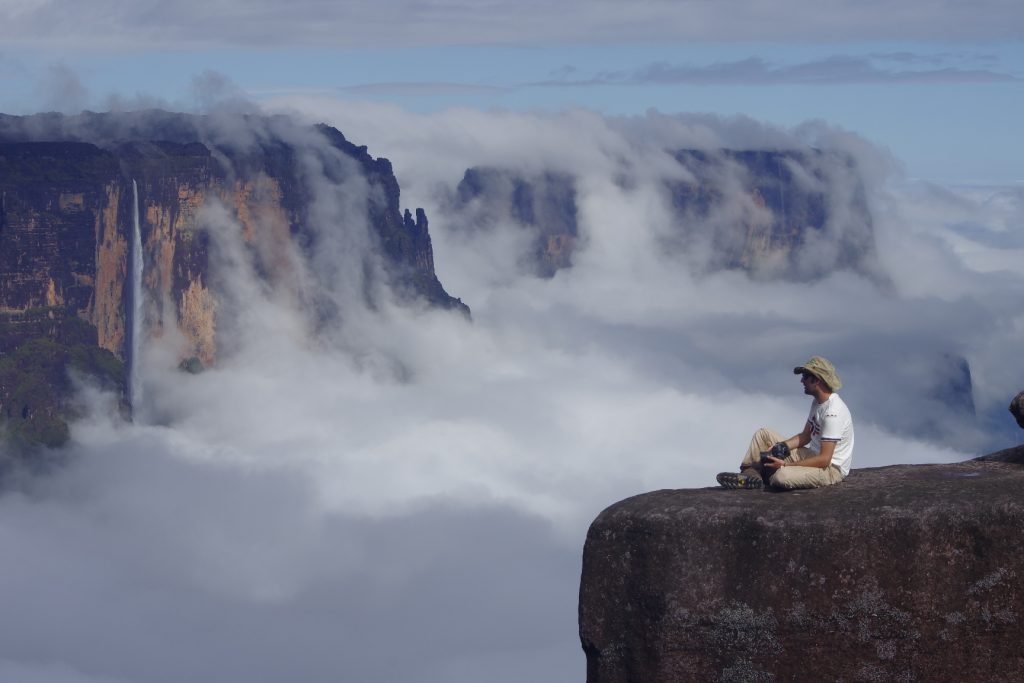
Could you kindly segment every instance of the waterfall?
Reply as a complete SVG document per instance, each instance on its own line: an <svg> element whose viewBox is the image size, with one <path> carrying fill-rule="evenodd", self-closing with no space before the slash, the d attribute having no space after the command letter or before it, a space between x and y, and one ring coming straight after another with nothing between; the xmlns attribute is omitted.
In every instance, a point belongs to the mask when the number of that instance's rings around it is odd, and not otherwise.
<svg viewBox="0 0 1024 683"><path fill-rule="evenodd" d="M140 374L143 318L142 303L143 295L142 291L143 255L140 225L138 190L136 182L133 178L133 238L130 265L131 272L129 330L128 383L128 398L134 419L138 421L141 411L142 391Z"/></svg>

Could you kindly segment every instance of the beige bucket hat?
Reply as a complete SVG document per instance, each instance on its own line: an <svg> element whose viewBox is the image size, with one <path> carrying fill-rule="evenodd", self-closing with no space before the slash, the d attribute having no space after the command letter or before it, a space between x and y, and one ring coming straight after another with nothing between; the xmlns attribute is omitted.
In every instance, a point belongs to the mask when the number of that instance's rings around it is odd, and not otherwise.
<svg viewBox="0 0 1024 683"><path fill-rule="evenodd" d="M833 391L837 391L842 387L842 383L832 363L823 357L817 356L812 356L804 365L795 367L793 371L796 375L807 371L820 379Z"/></svg>

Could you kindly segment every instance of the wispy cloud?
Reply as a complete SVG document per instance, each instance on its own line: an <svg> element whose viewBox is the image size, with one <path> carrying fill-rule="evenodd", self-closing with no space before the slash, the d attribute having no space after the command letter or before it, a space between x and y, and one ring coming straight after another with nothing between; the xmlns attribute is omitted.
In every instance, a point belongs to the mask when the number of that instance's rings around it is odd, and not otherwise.
<svg viewBox="0 0 1024 683"><path fill-rule="evenodd" d="M991 53L970 52L966 53L960 52L944 52L929 54L907 51L898 51L894 52L873 53L868 56L876 61L910 65L924 65L934 67L941 67L952 62L963 66L972 65L981 68L995 67L999 62L998 55Z"/></svg>
<svg viewBox="0 0 1024 683"><path fill-rule="evenodd" d="M92 49L243 45L265 47L420 45L540 44L556 42L638 42L676 40L723 41L771 40L839 43L855 40L1017 40L1024 20L1024 4L1002 0L977 0L968 4L936 0L905 0L895 4L872 0L781 0L771 3L749 0L710 2L702 0L636 0L627 4L613 0L567 0L555 3L544 0L492 0L484 6L464 0L382 0L372 3L325 3L318 0L297 0L285 4L274 0L178 0L170 4L146 0L47 1L15 0L0 4L0 42L71 45Z"/></svg>
<svg viewBox="0 0 1024 683"><path fill-rule="evenodd" d="M759 85L782 84L823 85L850 84L933 84L1014 82L1022 79L1009 74L986 69L970 69L948 66L926 69L897 69L880 66L873 58L837 55L823 59L788 65L774 64L757 57L705 65L677 65L665 62L657 62L629 71L602 72L590 78L571 78L572 72L566 71L567 76L531 84L551 87L617 85L674 85ZM910 53L885 55L886 60L903 64L942 61L942 56L915 55Z"/></svg>
<svg viewBox="0 0 1024 683"><path fill-rule="evenodd" d="M44 77L37 86L43 97L43 101L48 110L72 113L76 113L87 107L90 97L89 92L74 69L63 63L50 65Z"/></svg>
<svg viewBox="0 0 1024 683"><path fill-rule="evenodd" d="M482 94L493 94L508 91L509 88L493 86L463 83L425 82L384 82L362 84L340 87L340 91L345 93L369 96L386 96L390 95L407 96L452 96Z"/></svg>

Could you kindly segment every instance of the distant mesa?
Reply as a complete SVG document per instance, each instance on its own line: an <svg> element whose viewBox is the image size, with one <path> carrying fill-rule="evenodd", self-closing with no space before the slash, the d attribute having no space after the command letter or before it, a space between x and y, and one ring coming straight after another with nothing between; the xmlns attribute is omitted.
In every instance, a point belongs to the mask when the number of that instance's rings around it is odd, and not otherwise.
<svg viewBox="0 0 1024 683"><path fill-rule="evenodd" d="M883 282L886 278L878 266L872 218L860 172L852 158L842 153L816 150L677 150L670 155L680 165L680 173L663 179L661 185L671 224L661 243L665 253L698 273L732 269L744 270L756 278L813 281L835 271L852 271ZM491 230L504 218L532 234L532 249L521 258L523 270L544 278L573 265L573 255L584 241L578 221L580 195L577 178L563 172L526 173L493 167L475 167L467 170L449 203L467 230ZM621 179L624 189L632 182L625 173Z"/></svg>
<svg viewBox="0 0 1024 683"><path fill-rule="evenodd" d="M455 212L464 214L467 219L461 224L475 230L493 230L501 220L509 218L518 226L532 235L532 251L523 256L519 265L524 271L550 279L559 269L571 267L573 254L579 235L575 181L570 174L549 172L530 177L495 168L475 167L467 170L457 187L452 207Z"/></svg>

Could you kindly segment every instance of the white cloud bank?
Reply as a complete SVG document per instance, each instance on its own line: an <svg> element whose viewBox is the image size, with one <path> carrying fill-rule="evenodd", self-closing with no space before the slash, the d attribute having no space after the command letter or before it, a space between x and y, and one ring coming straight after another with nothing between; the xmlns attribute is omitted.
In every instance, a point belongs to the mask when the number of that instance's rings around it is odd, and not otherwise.
<svg viewBox="0 0 1024 683"><path fill-rule="evenodd" d="M0 675L47 682L330 681L455 683L583 680L584 665L576 634L576 602L582 544L588 522L606 505L646 489L711 486L715 472L734 467L752 431L763 424L794 433L803 425L808 405L790 368L815 352L836 360L857 425L856 466L960 459L1016 435L994 418L1024 382L1016 361L1024 332L1023 260L1001 261L1005 243L1020 249L1020 192L904 191L881 182L892 163L854 136L816 124L789 132L742 120L662 117L610 120L580 111L552 117L456 111L424 117L385 107L293 99L289 104L331 124L396 165L405 205L427 207L440 279L473 308L475 318L385 306L314 344L290 306L253 284L244 267L223 273L247 307L238 324L237 351L199 377L176 373L159 344L148 349L145 382L149 425L125 426L99 416L76 427L70 466L0 495L0 539L8 559L0 573ZM814 284L755 281L732 271L696 277L681 260L657 248L668 219L653 183L673 169L664 146L787 146L810 144L844 148L868 171L881 261L892 277L889 289L847 272ZM546 281L519 272L515 256L524 244L510 218L489 231L466 235L443 201L470 165L571 172L579 177L583 248L574 268ZM920 394L934 368L925 361L946 352L961 354L971 362L980 421L964 420L955 443L928 439L920 416L957 417ZM345 220L327 207L325 220Z"/></svg>

